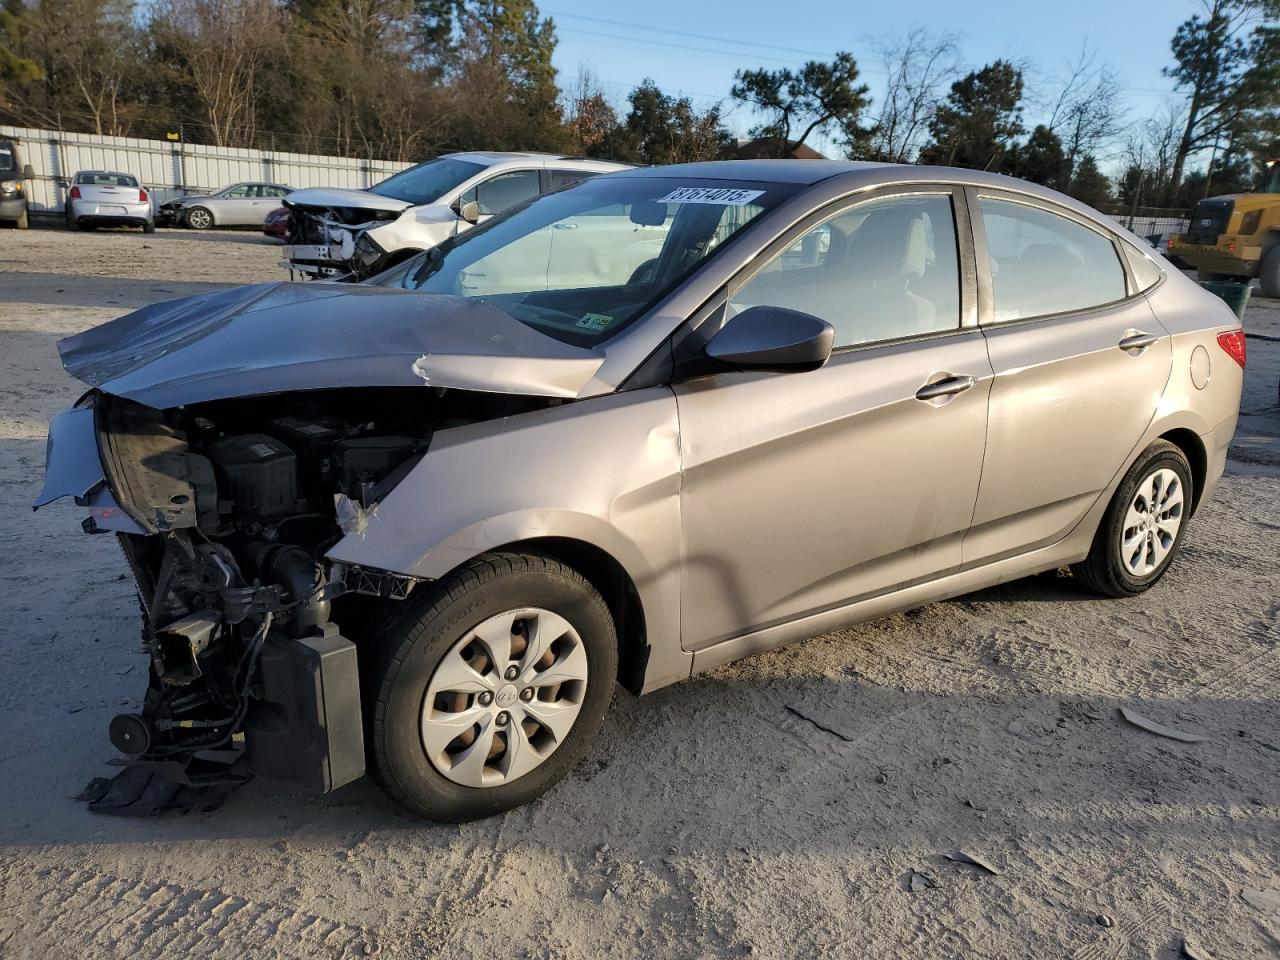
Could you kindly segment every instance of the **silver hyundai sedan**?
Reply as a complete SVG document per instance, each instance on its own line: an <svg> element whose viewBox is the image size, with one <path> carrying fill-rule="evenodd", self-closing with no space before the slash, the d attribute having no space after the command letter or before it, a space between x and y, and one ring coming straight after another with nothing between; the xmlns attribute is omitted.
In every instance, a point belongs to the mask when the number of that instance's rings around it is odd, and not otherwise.
<svg viewBox="0 0 1280 960"><path fill-rule="evenodd" d="M252 775L295 777L330 791L370 770L394 798L424 817L464 821L537 798L588 752L617 684L638 695L744 656L872 617L1068 564L1083 587L1112 598L1140 594L1160 580L1221 475L1238 412L1245 355L1242 327L1231 311L1114 222L1061 195L1014 179L955 169L810 161L750 161L627 170L542 196L362 285L258 285L153 306L61 342L64 366L92 389L52 424L42 505L68 495L87 508L86 531L117 533L138 585L151 678L140 709L112 721L111 740L129 759L116 779L94 781L83 797L104 812L196 805Z"/></svg>

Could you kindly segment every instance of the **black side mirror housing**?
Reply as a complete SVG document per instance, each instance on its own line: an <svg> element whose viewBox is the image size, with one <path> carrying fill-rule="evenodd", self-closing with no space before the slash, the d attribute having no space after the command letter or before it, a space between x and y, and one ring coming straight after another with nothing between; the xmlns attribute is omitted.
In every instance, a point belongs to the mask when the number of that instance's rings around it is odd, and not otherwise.
<svg viewBox="0 0 1280 960"><path fill-rule="evenodd" d="M705 350L708 357L723 364L745 369L784 371L801 371L819 368L830 358L834 340L834 330L829 323L813 315L785 308L770 306L754 306L734 316L707 343Z"/></svg>

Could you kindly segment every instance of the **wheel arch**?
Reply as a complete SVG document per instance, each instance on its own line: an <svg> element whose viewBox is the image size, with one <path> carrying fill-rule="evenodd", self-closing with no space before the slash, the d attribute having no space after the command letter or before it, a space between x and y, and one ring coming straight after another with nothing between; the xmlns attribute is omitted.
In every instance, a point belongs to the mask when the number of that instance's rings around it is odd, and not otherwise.
<svg viewBox="0 0 1280 960"><path fill-rule="evenodd" d="M631 693L638 695L643 687L649 652L643 604L635 582L623 564L607 551L595 544L570 537L546 536L515 541L491 548L485 552L532 552L544 554L567 565L583 576L604 599L614 623L617 636L619 657L618 682Z"/></svg>
<svg viewBox="0 0 1280 960"><path fill-rule="evenodd" d="M1190 515L1194 516L1200 503L1208 469L1208 454L1202 439L1193 431L1183 426L1162 433L1158 439L1164 440L1173 444L1181 450L1187 459L1192 471L1192 498Z"/></svg>

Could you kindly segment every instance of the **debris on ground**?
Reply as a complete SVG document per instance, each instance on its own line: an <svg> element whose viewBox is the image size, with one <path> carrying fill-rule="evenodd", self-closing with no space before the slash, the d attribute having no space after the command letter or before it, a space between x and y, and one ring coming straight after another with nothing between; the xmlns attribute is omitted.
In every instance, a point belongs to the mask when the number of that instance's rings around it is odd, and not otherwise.
<svg viewBox="0 0 1280 960"><path fill-rule="evenodd" d="M960 849L946 855L948 859L954 862L975 866L993 875L1000 876L1002 871L983 859Z"/></svg>
<svg viewBox="0 0 1280 960"><path fill-rule="evenodd" d="M1210 738L1205 735L1187 733L1157 722L1125 707L1120 707L1120 713L1124 719L1133 725L1156 735L1182 742L1193 743L1206 741Z"/></svg>
<svg viewBox="0 0 1280 960"><path fill-rule="evenodd" d="M1214 960L1213 956L1195 941L1185 935L1182 939L1181 950L1182 956L1189 960Z"/></svg>
<svg viewBox="0 0 1280 960"><path fill-rule="evenodd" d="M907 888L912 893L920 892L937 886L936 880L929 875L918 871L913 871L908 879Z"/></svg>
<svg viewBox="0 0 1280 960"><path fill-rule="evenodd" d="M1246 888L1241 891L1241 897L1253 907L1265 913L1280 914L1280 890L1274 889L1252 889Z"/></svg>
<svg viewBox="0 0 1280 960"><path fill-rule="evenodd" d="M1095 917L1095 923L1105 928L1110 928L1114 926L1114 919L1109 915L1104 913Z"/></svg>

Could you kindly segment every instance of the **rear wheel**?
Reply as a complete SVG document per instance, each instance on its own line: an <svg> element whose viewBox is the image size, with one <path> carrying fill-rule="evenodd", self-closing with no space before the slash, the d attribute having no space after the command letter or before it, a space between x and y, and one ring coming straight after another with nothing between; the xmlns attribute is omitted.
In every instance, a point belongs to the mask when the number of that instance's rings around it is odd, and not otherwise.
<svg viewBox="0 0 1280 960"><path fill-rule="evenodd" d="M1191 507L1193 493L1190 466L1181 449L1166 441L1157 441L1145 450L1128 472L1113 497L1096 534L1088 558L1071 567L1074 576L1090 589L1111 597L1132 596L1146 591L1162 577L1179 549Z"/></svg>
<svg viewBox="0 0 1280 960"><path fill-rule="evenodd" d="M143 225L142 229L145 234L153 234L156 228L154 223L148 222Z"/></svg>
<svg viewBox="0 0 1280 960"><path fill-rule="evenodd" d="M1280 299L1280 242L1277 242L1264 256L1261 262L1259 271L1260 289L1261 294L1266 297Z"/></svg>
<svg viewBox="0 0 1280 960"><path fill-rule="evenodd" d="M482 556L438 583L395 619L382 638L380 659L368 673L366 717L373 772L390 796L414 812L433 820L464 821L492 815L533 800L565 776L588 748L609 705L617 671L616 636L612 619L602 598L580 574L559 562L537 554L507 553Z"/></svg>
<svg viewBox="0 0 1280 960"><path fill-rule="evenodd" d="M209 210L203 207L196 206L189 209L185 215L185 221L187 226L193 229L200 230L208 229L213 226L214 221L212 215Z"/></svg>

